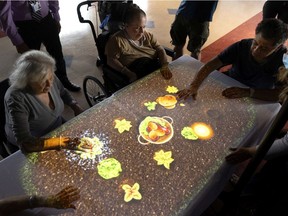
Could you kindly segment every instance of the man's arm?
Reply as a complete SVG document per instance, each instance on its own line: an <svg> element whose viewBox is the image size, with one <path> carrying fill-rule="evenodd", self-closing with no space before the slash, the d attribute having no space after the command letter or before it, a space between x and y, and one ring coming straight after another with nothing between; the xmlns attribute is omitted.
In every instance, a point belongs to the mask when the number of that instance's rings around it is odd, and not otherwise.
<svg viewBox="0 0 288 216"><path fill-rule="evenodd" d="M26 195L13 197L5 199L0 200L0 215L2 216L9 214L16 213L16 212L39 207L47 207L60 209L64 209L71 208L76 209L75 205L73 205L73 202L77 201L80 197L80 193L79 189L72 186L68 186L56 194L48 196L28 196Z"/></svg>
<svg viewBox="0 0 288 216"><path fill-rule="evenodd" d="M202 83L210 73L219 68L224 65L218 57L215 57L200 68L200 69L194 78L188 89L186 89L182 90L177 93L179 98L187 99L188 97L192 96L194 100L196 98L198 90Z"/></svg>
<svg viewBox="0 0 288 216"><path fill-rule="evenodd" d="M231 87L226 89L222 92L222 95L230 99L240 98L244 97L248 97L261 100L268 101L276 102L279 101L279 95L281 91L281 89L280 88L272 89L259 89L247 88L235 87Z"/></svg>
<svg viewBox="0 0 288 216"><path fill-rule="evenodd" d="M191 86L197 87L197 90L201 85L202 83L206 78L209 74L215 70L216 70L222 66L223 64L219 58L217 57L214 58L201 67L194 79L190 85Z"/></svg>

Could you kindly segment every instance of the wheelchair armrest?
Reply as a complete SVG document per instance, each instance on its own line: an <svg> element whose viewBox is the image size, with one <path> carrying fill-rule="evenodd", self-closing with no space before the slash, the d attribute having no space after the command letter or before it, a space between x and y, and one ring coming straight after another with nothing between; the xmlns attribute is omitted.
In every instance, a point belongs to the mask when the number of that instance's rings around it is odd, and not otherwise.
<svg viewBox="0 0 288 216"><path fill-rule="evenodd" d="M164 50L165 50L166 54L167 55L171 57L174 57L175 53L173 49L163 46Z"/></svg>
<svg viewBox="0 0 288 216"><path fill-rule="evenodd" d="M128 77L116 70L107 65L103 65L103 71L104 77L108 78L111 82L120 87L123 87L129 84L130 83Z"/></svg>

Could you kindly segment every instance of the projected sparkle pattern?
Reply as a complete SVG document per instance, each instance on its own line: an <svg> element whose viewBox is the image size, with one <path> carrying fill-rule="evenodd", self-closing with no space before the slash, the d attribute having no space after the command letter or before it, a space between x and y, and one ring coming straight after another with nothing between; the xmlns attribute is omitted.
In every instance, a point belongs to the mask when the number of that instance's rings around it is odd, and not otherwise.
<svg viewBox="0 0 288 216"><path fill-rule="evenodd" d="M93 159L82 159L79 154L67 150L38 153L23 168L23 183L28 193L49 194L56 192L68 185L75 185L81 189L81 199L76 205L75 215L110 215L181 215L189 204L210 180L215 172L222 165L223 159L228 152L229 147L238 145L255 124L255 108L249 99L227 100L220 94L225 87L215 79L209 78L201 87L196 102L191 99L177 103L174 109L168 109L157 104L154 110L148 110L144 103L154 101L159 97L167 95L167 86L174 86L180 89L188 85L196 71L194 63L185 64L181 61L171 64L174 78L168 81L163 79L159 71L148 76L132 85L128 86L121 91L86 111L80 117L68 122L53 132L51 136L88 137L96 137L103 143L102 154L98 155ZM173 135L171 139L163 144L153 144L150 139L148 145L139 144L139 125L148 116L162 118L167 115L172 119ZM184 127L191 127L195 122L201 122L211 126L215 135L207 140L200 139L194 140L187 140L180 134ZM100 176L97 169L98 164L109 158L115 158L121 165L121 171L118 176L110 179L105 179ZM130 121L132 126L128 129L119 134L118 128L114 128L116 119ZM160 159L164 165L157 165L158 162L154 159L155 153L162 150L164 154L171 151L171 160L168 156ZM131 196L124 198L128 187L132 187L130 192L137 194L128 202ZM138 196L136 182L140 187L139 192L142 198L137 200ZM71 215L71 212L61 212L61 215ZM169 165L169 169L165 168L164 164ZM122 189L123 184L129 185ZM174 92L169 94L175 96Z"/></svg>

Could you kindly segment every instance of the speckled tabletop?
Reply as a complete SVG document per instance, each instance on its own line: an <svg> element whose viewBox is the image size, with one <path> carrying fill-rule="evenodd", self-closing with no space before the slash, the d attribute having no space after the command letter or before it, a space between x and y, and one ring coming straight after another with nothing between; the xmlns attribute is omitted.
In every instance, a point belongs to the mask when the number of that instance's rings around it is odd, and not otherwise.
<svg viewBox="0 0 288 216"><path fill-rule="evenodd" d="M243 85L216 71L207 78L201 87L196 101L189 99L185 101L178 101L173 109L168 109L156 103L155 109L149 110L146 104L166 95L177 95L173 92L167 92L167 87L182 89L188 86L196 72L202 64L188 56L184 56L169 65L174 77L168 81L163 79L158 71L129 86L65 124L57 130L52 132L49 136L98 137L102 144L101 152L93 158L86 158L75 152L66 150L32 154L23 159L16 171L25 192L42 194L53 193L68 185L75 185L81 189L81 199L76 203L77 211L61 211L61 215L158 215L183 215L189 213L195 216L200 214L213 200L221 190L231 171L231 167L224 163L224 158L231 146L255 145L267 129L273 118L280 108L278 104L268 103L247 98L239 99L226 99L220 94L224 89L231 86L243 86ZM162 144L156 144L151 140L145 141L146 145L140 144L139 139L143 138L139 129L140 123L148 116L167 119L173 129L173 133L170 140ZM115 178L105 179L99 175L97 165L106 158L114 158L120 163L122 171ZM200 122L204 125L208 125L213 136L204 138L199 134L198 139L187 139L180 134L184 128ZM137 182L141 188L136 192L141 194L142 199L133 199L128 202L124 201L125 192L122 188L125 184L132 187ZM156 162L154 155L161 150L170 153L165 167L165 159ZM124 122L124 126L118 128L116 120ZM4 166L0 162L0 168ZM121 134L119 128L123 129Z"/></svg>

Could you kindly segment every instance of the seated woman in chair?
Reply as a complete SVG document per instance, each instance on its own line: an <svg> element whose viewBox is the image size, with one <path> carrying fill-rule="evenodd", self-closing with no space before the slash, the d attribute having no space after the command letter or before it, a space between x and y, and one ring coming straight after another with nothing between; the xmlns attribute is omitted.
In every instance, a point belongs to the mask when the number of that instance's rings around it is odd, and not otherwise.
<svg viewBox="0 0 288 216"><path fill-rule="evenodd" d="M80 114L83 110L64 87L54 74L55 64L55 60L47 54L41 51L33 51L29 51L20 56L15 65L12 73L9 78L11 84L7 91L4 98L6 119L5 129L8 143L19 146L23 152L30 152L54 149L62 149L60 148L74 149L78 141L64 137L56 138L39 138L59 126L64 122L62 115L64 108L64 103L71 107L76 115Z"/></svg>
<svg viewBox="0 0 288 216"><path fill-rule="evenodd" d="M117 32L109 39L105 48L105 53L107 57L107 65L128 77L130 83L137 79L141 78L154 71L160 68L162 76L166 79L171 79L172 74L168 67L167 57L164 48L161 46L153 35L145 30L145 27L147 19L144 11L134 4L130 6L127 10L125 18L125 28Z"/></svg>

